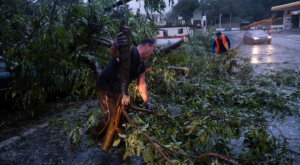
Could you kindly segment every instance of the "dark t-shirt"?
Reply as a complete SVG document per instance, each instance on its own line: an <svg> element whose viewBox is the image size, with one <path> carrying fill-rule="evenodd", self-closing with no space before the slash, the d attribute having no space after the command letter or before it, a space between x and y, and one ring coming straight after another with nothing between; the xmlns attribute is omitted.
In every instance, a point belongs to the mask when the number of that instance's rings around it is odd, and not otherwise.
<svg viewBox="0 0 300 165"><path fill-rule="evenodd" d="M227 52L227 50L223 44L222 39L217 39L219 44L219 50L220 54L222 52Z"/></svg>
<svg viewBox="0 0 300 165"><path fill-rule="evenodd" d="M109 62L104 69L100 74L97 79L96 87L98 91L101 90L108 91L116 93L120 93L120 84L118 74L119 67L119 63L115 58L111 58ZM142 73L146 71L146 66L144 62L140 60L140 55L136 47L132 45L130 64L130 68L129 83L138 78Z"/></svg>

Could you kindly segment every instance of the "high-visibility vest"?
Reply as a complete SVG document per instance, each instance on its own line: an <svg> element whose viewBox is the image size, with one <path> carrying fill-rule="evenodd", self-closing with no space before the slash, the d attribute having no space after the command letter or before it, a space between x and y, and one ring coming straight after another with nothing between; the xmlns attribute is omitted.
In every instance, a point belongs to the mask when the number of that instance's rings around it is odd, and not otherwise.
<svg viewBox="0 0 300 165"><path fill-rule="evenodd" d="M222 42L227 51L229 50L228 47L227 42L226 44L226 39L224 35L221 35ZM217 47L216 52L217 53L219 53L220 49L219 42L218 41L218 37L215 38L215 39Z"/></svg>

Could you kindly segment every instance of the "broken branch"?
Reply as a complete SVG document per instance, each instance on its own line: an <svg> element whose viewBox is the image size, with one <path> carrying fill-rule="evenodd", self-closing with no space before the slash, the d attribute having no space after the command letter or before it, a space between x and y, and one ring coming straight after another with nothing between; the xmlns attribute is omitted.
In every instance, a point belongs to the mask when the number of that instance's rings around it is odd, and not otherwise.
<svg viewBox="0 0 300 165"><path fill-rule="evenodd" d="M188 38L186 37L181 38L179 41L178 41L163 48L156 52L156 54L160 54L163 53L168 54L173 50L179 47L188 42Z"/></svg>

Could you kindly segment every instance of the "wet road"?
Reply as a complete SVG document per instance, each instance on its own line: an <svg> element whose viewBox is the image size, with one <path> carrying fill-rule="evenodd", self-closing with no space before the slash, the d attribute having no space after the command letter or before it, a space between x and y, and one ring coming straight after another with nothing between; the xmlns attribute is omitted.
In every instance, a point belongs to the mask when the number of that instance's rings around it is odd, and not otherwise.
<svg viewBox="0 0 300 165"><path fill-rule="evenodd" d="M231 49L236 48L240 53L240 57L245 57L249 58L254 70L254 75L258 75L260 74L264 75L275 74L281 71L288 70L294 72L299 73L300 69L300 29L290 30L272 33L272 41L270 45L266 43L253 45L247 44L242 43L244 35L246 31L238 31L224 32L223 34L227 35L231 40L232 44ZM300 119L297 115L295 116L282 116L275 119L270 120L269 126L270 125L269 129L274 136L283 136L287 137L288 147L293 150L299 152L300 143L299 139L300 135ZM300 92L300 90L296 87L288 89L282 89L282 92L288 95L291 93ZM295 161L295 164L299 164L300 159L298 156Z"/></svg>
<svg viewBox="0 0 300 165"><path fill-rule="evenodd" d="M2 134L1 136L2 131L0 126L0 165L11 165L15 164L22 165L60 164L75 165L87 164L92 165L119 165L126 164L126 162L123 158L125 146L120 145L117 147L113 147L109 152L103 151L100 145L92 146L89 144L90 138L87 134L83 134L80 138L82 140L77 147L72 146L68 138L68 132L64 130L61 122L58 121L75 122L68 119L76 119L76 122L85 123L86 119L85 116L86 112L94 108L99 104L97 100L88 100L83 102L78 102L64 103L68 105L68 109L54 115L50 115L47 117L42 117L34 123L27 125L28 121L25 123L21 122L15 125L19 128L18 132L12 133L10 137L1 140ZM142 157L133 156L129 158L129 165L143 165ZM63 101L58 101L53 103L53 105L58 105L63 104Z"/></svg>
<svg viewBox="0 0 300 165"><path fill-rule="evenodd" d="M235 48L239 45L238 49L242 55L239 56L250 58L250 63L253 64L254 70L254 74L272 74L272 72L281 71L286 69L290 70L291 69L297 72L300 72L300 29L294 29L296 30L279 31L281 32L274 31L272 34L272 43L269 45L265 43L252 45L248 44L242 44L243 36L246 31L238 31L222 32L226 35L231 39L232 44L231 48Z"/></svg>

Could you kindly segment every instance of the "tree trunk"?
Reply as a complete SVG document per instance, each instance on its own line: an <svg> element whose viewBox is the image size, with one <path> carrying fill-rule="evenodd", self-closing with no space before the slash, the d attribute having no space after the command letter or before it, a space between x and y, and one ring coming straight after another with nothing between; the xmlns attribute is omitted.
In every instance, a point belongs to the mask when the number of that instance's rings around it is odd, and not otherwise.
<svg viewBox="0 0 300 165"><path fill-rule="evenodd" d="M107 151L111 148L113 141L115 137L116 131L120 132L119 125L121 123L120 120L122 117L122 113L121 115L122 110L126 108L126 106L129 102L130 101L123 98L128 98L127 94L128 94L129 77L130 65L130 55L131 45L132 41L131 30L129 27L125 27L125 21L123 20L120 26L120 32L123 32L124 36L125 34L128 40L128 44L120 47L119 50L119 75L121 82L121 88L122 100L119 100L119 104L120 104L118 109L117 112L111 113L111 115L110 119L105 138L102 145L102 149ZM124 100L126 100L125 104Z"/></svg>
<svg viewBox="0 0 300 165"><path fill-rule="evenodd" d="M119 70L119 74L121 82L121 86L122 96L127 95L129 82L130 61L130 55L131 45L132 41L131 30L129 27L125 27L125 22L123 19L123 21L120 28L120 32L123 32L124 36L125 34L128 40L128 44L120 47L119 52L119 61L120 65Z"/></svg>

